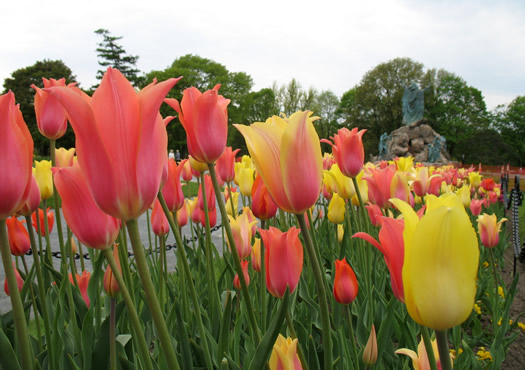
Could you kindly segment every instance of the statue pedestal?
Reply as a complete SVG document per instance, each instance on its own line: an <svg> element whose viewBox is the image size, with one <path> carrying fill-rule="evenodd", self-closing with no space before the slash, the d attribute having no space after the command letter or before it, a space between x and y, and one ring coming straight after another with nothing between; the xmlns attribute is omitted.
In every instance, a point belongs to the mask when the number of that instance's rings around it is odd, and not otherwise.
<svg viewBox="0 0 525 370"><path fill-rule="evenodd" d="M391 160L397 157L402 157L413 156L416 162L429 162L439 164L444 164L450 162L450 156L443 144L442 137L438 133L433 130L426 119L422 119L407 126L403 126L395 130L391 134L391 139L387 143L387 153L382 157L378 156L372 159L375 161L384 160Z"/></svg>

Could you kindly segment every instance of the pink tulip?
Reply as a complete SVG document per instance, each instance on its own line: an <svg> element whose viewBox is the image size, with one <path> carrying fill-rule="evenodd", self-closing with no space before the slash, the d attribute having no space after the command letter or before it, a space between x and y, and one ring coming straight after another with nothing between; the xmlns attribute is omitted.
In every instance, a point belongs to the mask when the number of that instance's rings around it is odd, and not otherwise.
<svg viewBox="0 0 525 370"><path fill-rule="evenodd" d="M38 208L41 200L40 191L37 182L32 175L30 190L26 201L21 208L16 212L27 217L34 213Z"/></svg>
<svg viewBox="0 0 525 370"><path fill-rule="evenodd" d="M252 210L254 215L261 220L267 220L271 218L275 215L277 211L277 207L272 198L261 177L258 174L251 189L252 201Z"/></svg>
<svg viewBox="0 0 525 370"><path fill-rule="evenodd" d="M8 233L8 238L11 254L15 256L21 256L27 253L31 246L28 232L21 221L20 221L15 217L11 217L6 220L7 229Z"/></svg>
<svg viewBox="0 0 525 370"><path fill-rule="evenodd" d="M178 79L170 79L157 84L155 81L137 93L122 73L115 69L109 67L92 98L79 94L70 88L58 87L47 89L63 104L76 136L76 145L78 161L97 204L104 212L126 221L138 218L153 202L160 188L162 172L167 159L167 134L163 120L158 111L163 99L172 87L177 83Z"/></svg>
<svg viewBox="0 0 525 370"><path fill-rule="evenodd" d="M174 159L168 159L168 176L167 180L162 189L162 193L167 204L168 208L171 212L175 212L179 209L183 207L184 203L184 196L180 180L180 175L182 170L184 166L188 159L183 160L177 165Z"/></svg>
<svg viewBox="0 0 525 370"><path fill-rule="evenodd" d="M220 178L224 182L228 183L233 181L235 176L234 166L236 154L241 150L237 149L233 151L231 147L227 147L223 153L219 158L216 163L216 169L219 180Z"/></svg>
<svg viewBox="0 0 525 370"><path fill-rule="evenodd" d="M88 182L82 170L76 166L59 169L54 168L54 179L55 185L62 199L62 207L65 220L73 232L83 244L91 248L98 249L105 249L111 246L118 236L120 223L119 220L105 213L98 207L88 186Z"/></svg>
<svg viewBox="0 0 525 370"><path fill-rule="evenodd" d="M19 108L15 103L15 96L11 91L3 95L0 95L0 207L0 220L4 220L23 206L26 201L30 191L32 179L33 141Z"/></svg>
<svg viewBox="0 0 525 370"><path fill-rule="evenodd" d="M167 218L158 199L155 199L153 210L151 214L151 223L153 232L158 236L162 236L166 235L169 231L169 223Z"/></svg>
<svg viewBox="0 0 525 370"><path fill-rule="evenodd" d="M371 202L377 205L381 208L385 209L390 207L389 199L391 198L391 183L396 171L395 165L389 165L384 168L377 169L373 168L369 169L367 174L362 178L368 182L368 195Z"/></svg>
<svg viewBox="0 0 525 370"><path fill-rule="evenodd" d="M13 264L13 268L14 270L17 283L17 285L20 292L23 288L24 282L19 272L16 268L14 261ZM9 292L8 282L7 278L5 278L4 283L4 290L7 296L10 296L10 290Z"/></svg>
<svg viewBox="0 0 525 370"><path fill-rule="evenodd" d="M356 276L353 270L344 257L342 258L344 259L335 261L335 265L336 269L333 287L333 291L334 297L337 302L341 304L349 304L353 302L357 296L358 292L358 284Z"/></svg>
<svg viewBox="0 0 525 370"><path fill-rule="evenodd" d="M221 85L216 85L214 89L201 93L197 88L193 87L184 90L182 100L180 104L176 99L165 99L165 102L178 112L180 121L186 131L187 139L187 144L190 155L199 161L205 163L213 163L220 157L226 146L228 123L227 107L230 101L217 93Z"/></svg>
<svg viewBox="0 0 525 370"><path fill-rule="evenodd" d="M88 295L88 291L87 291L91 275L88 271L83 271L82 275L76 274L75 275L81 295L86 304L89 309L90 306L90 300ZM71 284L74 284L74 281L71 273L70 272L69 277Z"/></svg>
<svg viewBox="0 0 525 370"><path fill-rule="evenodd" d="M241 265L243 272L244 278L247 286L249 285L250 279L249 273L248 271L249 261L247 260L243 260L242 262L241 260ZM241 289L240 280L238 274L236 274L233 280L233 285L235 289L239 291Z"/></svg>
<svg viewBox="0 0 525 370"><path fill-rule="evenodd" d="M366 129L358 131L357 126L350 131L348 128L343 128L339 129L337 134L332 137L333 143L326 139L322 139L321 142L329 143L332 147L333 154L340 169L343 174L348 177L356 177L362 169L364 162L364 149L362 141L362 137L366 130Z"/></svg>

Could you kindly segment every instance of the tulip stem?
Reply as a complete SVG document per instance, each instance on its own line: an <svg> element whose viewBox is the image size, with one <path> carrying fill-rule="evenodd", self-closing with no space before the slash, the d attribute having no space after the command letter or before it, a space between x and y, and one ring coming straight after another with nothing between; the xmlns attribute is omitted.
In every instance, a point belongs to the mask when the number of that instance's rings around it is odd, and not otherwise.
<svg viewBox="0 0 525 370"><path fill-rule="evenodd" d="M47 214L47 200L43 198L43 210L44 230L44 234L46 242L46 256L48 260L49 265L53 267L53 263L51 253L51 246L49 233L50 233ZM37 220L38 218L38 224L40 224L40 221L39 212L38 210L38 215Z"/></svg>
<svg viewBox="0 0 525 370"><path fill-rule="evenodd" d="M180 369L178 362L171 340L155 290L148 267L142 243L140 237L137 220L133 219L126 222L135 258L136 265L143 287L148 305L162 346L162 350L168 363L175 369Z"/></svg>
<svg viewBox="0 0 525 370"><path fill-rule="evenodd" d="M190 294L193 302L193 308L197 320L197 324L201 338L201 343L205 358L207 369L213 369L213 367L210 353L201 314L199 301L197 295L194 283L191 277L191 273L186 254L180 233L176 218L173 217L168 208L164 198L162 192L158 192L158 198L162 208L167 218L176 240L177 246L177 250L179 253L178 260L180 260L183 266L182 276L185 275L186 281L182 283L187 283L190 290Z"/></svg>
<svg viewBox="0 0 525 370"><path fill-rule="evenodd" d="M256 346L261 342L261 337L254 312L251 299L246 282L240 261L239 255L237 250L230 223L228 219L224 200L220 194L220 188L217 177L214 163L209 163L208 166L214 188L217 201L222 219L222 225L224 226L230 245L230 249L233 257L235 268L239 278L243 300L247 310L252 334L255 338Z"/></svg>
<svg viewBox="0 0 525 370"><path fill-rule="evenodd" d="M423 339L428 359L430 367L431 370L437 370L437 366L434 352L430 336L429 331L427 327L421 325L421 332ZM437 335L437 330L436 333Z"/></svg>
<svg viewBox="0 0 525 370"><path fill-rule="evenodd" d="M317 288L322 323L324 358L324 369L328 370L332 368L332 346L331 329L325 285L325 281L316 252L314 248L306 222L305 218L304 214L296 214L296 217L299 223L307 251Z"/></svg>
<svg viewBox="0 0 525 370"><path fill-rule="evenodd" d="M452 368L448 343L447 332L446 330L441 331L435 330L438 347L439 356L442 370L451 370Z"/></svg>
<svg viewBox="0 0 525 370"><path fill-rule="evenodd" d="M135 306L119 269L112 253L111 248L108 248L103 250L104 255L112 271L113 276L116 280L125 303L134 333L133 338L137 343L139 352L141 356L144 368L149 370L153 370L149 349L145 340L144 334L144 330L141 325ZM121 262L122 258L120 258Z"/></svg>
<svg viewBox="0 0 525 370"><path fill-rule="evenodd" d="M44 329L46 337L46 342L49 360L50 364L50 368L54 369L56 364L55 363L55 359L53 355L52 346L51 331L49 323L49 316L47 308L46 300L46 296L43 277L40 262L40 256L37 249L33 228L31 226L31 219L30 215L25 217L30 240L31 248L33 256L33 263L35 266L36 273L38 286L38 291L41 304L42 314L43 319L44 323Z"/></svg>
<svg viewBox="0 0 525 370"><path fill-rule="evenodd" d="M28 281L29 285L30 294L33 307L35 322L37 333L37 338L39 350L41 353L43 349L39 315L36 302L36 299L33 287L33 281L31 280L32 281ZM26 280L29 275L29 272L27 264L25 259L25 255L22 255L21 257L24 268L24 269L26 276Z"/></svg>
<svg viewBox="0 0 525 370"><path fill-rule="evenodd" d="M228 182L227 185L229 194L229 198L231 206L232 212L232 216L235 220L236 216L237 210L236 211L233 198L233 194L231 188L231 182Z"/></svg>
<svg viewBox="0 0 525 370"><path fill-rule="evenodd" d="M350 305L344 305L343 311L344 310L347 322L348 322L350 335L350 340L355 361L357 361L356 368L359 368L359 361L356 338L354 332L352 318L350 310Z"/></svg>
<svg viewBox="0 0 525 370"><path fill-rule="evenodd" d="M8 239L6 224L5 220L0 220L0 252L9 289L12 306L12 312L15 324L15 333L20 351L23 369L33 369L33 358L28 330L25 315L24 307L22 303L17 281L11 258L11 254Z"/></svg>
<svg viewBox="0 0 525 370"><path fill-rule="evenodd" d="M260 275L260 280L259 278L260 285L259 289L261 312L261 325L263 332L266 330L266 316L267 312L266 307L266 298L265 269L266 269L265 262L265 246L260 242ZM266 229L267 223L265 220L261 220L261 229Z"/></svg>
<svg viewBox="0 0 525 370"><path fill-rule="evenodd" d="M290 308L289 304L286 311L286 316L287 326L292 339L296 339L297 335L293 326L293 321L290 309ZM304 356L304 352L302 349L302 344L298 343L297 349L297 353L302 366L302 370L308 370L307 362L306 361Z"/></svg>
<svg viewBox="0 0 525 370"><path fill-rule="evenodd" d="M109 334L110 356L110 365L111 370L117 370L116 346L116 318L116 302L115 298L111 298L110 307L110 321Z"/></svg>

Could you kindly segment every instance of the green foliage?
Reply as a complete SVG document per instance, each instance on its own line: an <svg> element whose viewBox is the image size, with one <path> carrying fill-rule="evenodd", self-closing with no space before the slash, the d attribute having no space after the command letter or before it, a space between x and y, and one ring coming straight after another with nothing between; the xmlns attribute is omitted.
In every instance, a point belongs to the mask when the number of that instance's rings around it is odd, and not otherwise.
<svg viewBox="0 0 525 370"><path fill-rule="evenodd" d="M503 140L508 147L508 160L512 165L519 166L523 166L525 162L525 96L519 96L510 103L507 107L501 106L496 109L495 116L495 126L500 130Z"/></svg>
<svg viewBox="0 0 525 370"><path fill-rule="evenodd" d="M65 78L67 83L76 82L76 77L71 70L60 60L47 60L45 59L30 66L18 69L11 74L11 77L4 80L4 93L10 90L15 94L16 103L19 103L22 114L32 136L34 141L35 152L41 155L49 155L49 143L48 139L41 135L38 129L34 108L34 100L35 90L30 87L33 84L43 89L43 84L42 77L58 79ZM74 146L74 133L69 126L66 134L57 141L57 147L64 147L69 148Z"/></svg>
<svg viewBox="0 0 525 370"><path fill-rule="evenodd" d="M102 70L97 70L96 79L101 80L108 66L118 69L134 86L138 86L143 82L143 77L138 75L140 71L135 67L140 56L127 55L125 49L116 42L122 39L122 36L111 36L111 32L106 29L99 29L93 32L103 37L103 41L97 43L98 47L96 50L99 58L98 64L105 68ZM96 88L96 85L92 89Z"/></svg>

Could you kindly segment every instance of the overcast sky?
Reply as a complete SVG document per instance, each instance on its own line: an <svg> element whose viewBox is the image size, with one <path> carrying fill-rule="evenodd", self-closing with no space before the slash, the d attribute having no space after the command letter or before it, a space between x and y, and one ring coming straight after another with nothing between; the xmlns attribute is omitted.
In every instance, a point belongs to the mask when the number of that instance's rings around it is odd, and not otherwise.
<svg viewBox="0 0 525 370"><path fill-rule="evenodd" d="M275 81L282 85L295 77L304 89L311 86L321 90L331 90L339 96L360 82L364 74L380 63L399 57L408 57L424 64L425 68L442 68L461 76L470 85L482 91L489 109L512 101L517 95L525 95L525 1L454 0L436 1L425 0L343 1L230 0L216 1L144 0L140 1L60 0L2 1L0 8L0 24L2 28L0 43L0 83L14 71L44 59L61 59L75 74L82 87L88 87L95 83L96 72L99 68L95 50L101 38L93 30L106 27L115 36L124 36L121 42L127 53L139 56L138 68L145 72L165 69L178 57L190 53L217 61L233 72L244 71L253 77L256 89L267 87Z"/></svg>

